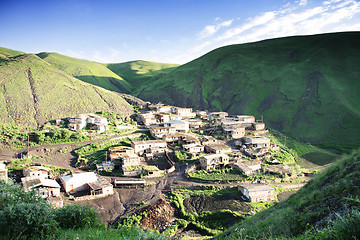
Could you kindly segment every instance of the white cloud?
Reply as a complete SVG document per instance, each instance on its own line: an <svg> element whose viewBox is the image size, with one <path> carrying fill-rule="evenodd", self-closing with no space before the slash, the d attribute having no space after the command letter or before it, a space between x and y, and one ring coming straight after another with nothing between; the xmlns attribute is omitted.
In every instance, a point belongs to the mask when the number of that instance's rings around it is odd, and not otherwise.
<svg viewBox="0 0 360 240"><path fill-rule="evenodd" d="M195 53L203 52L203 54L215 48L226 45L233 44L257 41L265 39L296 35L305 35L343 31L360 31L360 3L355 0L329 0L321 2L307 0L299 0L292 4L287 3L277 11L269 11L247 19L241 23L237 21L239 24L232 27L221 33L216 30L216 25L210 25L202 31L207 30L208 36L207 41L198 44L191 50Z"/></svg>
<svg viewBox="0 0 360 240"><path fill-rule="evenodd" d="M307 5L307 0L300 0L299 3L300 6L304 6Z"/></svg>
<svg viewBox="0 0 360 240"><path fill-rule="evenodd" d="M257 26L260 25L264 24L268 22L274 18L276 13L274 12L267 12L263 14L252 19L248 19L248 22L244 24L239 27L233 28L228 30L221 36L216 40L220 41L223 40L228 39L242 33L247 30Z"/></svg>
<svg viewBox="0 0 360 240"><path fill-rule="evenodd" d="M221 28L228 27L233 23L233 20L229 20L221 22L220 22L213 25L207 25L198 35L198 39L201 39L209 37L213 35L221 29ZM219 21L219 18L216 18L215 21Z"/></svg>

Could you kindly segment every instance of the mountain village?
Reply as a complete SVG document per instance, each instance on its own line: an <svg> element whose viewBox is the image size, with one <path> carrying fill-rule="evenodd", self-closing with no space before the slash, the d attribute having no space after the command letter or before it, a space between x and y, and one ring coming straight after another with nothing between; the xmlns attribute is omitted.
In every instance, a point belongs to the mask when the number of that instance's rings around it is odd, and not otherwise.
<svg viewBox="0 0 360 240"><path fill-rule="evenodd" d="M240 175L251 177L255 176L252 181L238 182L239 193L250 202L262 202L275 200L274 188L265 184L270 181L263 181L258 178L263 174L269 174L277 176L273 182L281 182L285 177L291 178L292 172L289 166L282 164L272 155L281 149L266 136L268 132L262 120L256 120L254 116L242 115L230 115L224 112L195 111L191 108L176 107L159 103L155 104L147 103L138 114L133 115L131 121L136 123L138 129L150 133L152 140L131 139L131 146L116 146L107 148L105 160L97 160L96 169L81 172L53 178L49 169L43 166L31 166L23 169L23 175L21 181L25 191L35 190L38 195L47 199L56 206L62 206L63 202L60 192L64 192L65 196L76 201L100 198L113 194L113 187L128 188L145 188L149 183L147 179L160 178L175 171L181 163L186 163L184 174L189 178L188 173L203 171L210 173L217 170L232 169L238 170ZM64 120L56 120L56 125L63 124L69 129L75 132L84 129L88 129L99 134L106 132L109 128L107 118L94 114L80 114ZM114 178L105 176L115 170L121 172L121 177ZM5 165L1 165L1 172L2 178L6 179L7 174ZM119 124L119 128L127 128L125 125ZM162 163L162 167L159 166L158 162Z"/></svg>

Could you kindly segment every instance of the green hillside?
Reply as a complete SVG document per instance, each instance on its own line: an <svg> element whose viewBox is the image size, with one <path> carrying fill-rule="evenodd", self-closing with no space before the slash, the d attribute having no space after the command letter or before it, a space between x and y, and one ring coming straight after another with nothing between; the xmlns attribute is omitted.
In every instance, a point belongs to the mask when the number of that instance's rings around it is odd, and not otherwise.
<svg viewBox="0 0 360 240"><path fill-rule="evenodd" d="M191 62L181 66L157 80L146 84L135 93L138 97L155 102L161 101L166 103L216 111L220 110L227 111L232 114L249 114L254 115L258 118L262 116L269 127L290 135L300 140L322 145L332 148L353 148L360 145L360 104L360 64L360 32L340 33L291 37L268 40L252 43L228 46L217 49Z"/></svg>
<svg viewBox="0 0 360 240"><path fill-rule="evenodd" d="M151 79L151 81L155 80L160 77L172 71L180 65L176 64L171 64L159 63L144 61L133 61L122 63L116 63L108 64L107 67L112 71L121 77L125 79L133 85L134 89L136 89Z"/></svg>
<svg viewBox="0 0 360 240"><path fill-rule="evenodd" d="M51 119L66 117L80 113L100 111L110 111L125 114L129 114L133 112L132 108L119 94L81 81L68 75L44 61L35 55L27 54L9 58L5 61L0 61L0 119L1 123L6 123L21 124L27 126L37 126Z"/></svg>
<svg viewBox="0 0 360 240"><path fill-rule="evenodd" d="M0 57L12 57L20 55L25 54L24 52L14 50L1 47L0 48Z"/></svg>
<svg viewBox="0 0 360 240"><path fill-rule="evenodd" d="M314 178L304 187L287 199L235 225L216 238L218 239L295 239L360 239L360 227L359 223L360 219L360 149L350 154L343 157L330 167L322 172Z"/></svg>
<svg viewBox="0 0 360 240"><path fill-rule="evenodd" d="M43 52L36 55L60 70L85 82L102 87L108 90L121 92L128 93L131 91L131 85L125 80L120 77L109 69L103 64L80 59L73 58L55 53L51 53Z"/></svg>

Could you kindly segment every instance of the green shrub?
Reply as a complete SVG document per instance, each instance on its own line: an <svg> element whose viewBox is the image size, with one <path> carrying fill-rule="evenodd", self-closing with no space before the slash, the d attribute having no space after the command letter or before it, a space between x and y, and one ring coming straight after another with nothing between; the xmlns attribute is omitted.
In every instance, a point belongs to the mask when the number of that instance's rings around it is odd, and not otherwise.
<svg viewBox="0 0 360 240"><path fill-rule="evenodd" d="M91 227L96 228L103 226L100 216L94 209L88 206L84 205L71 204L63 207L56 210L55 214L55 218L61 228L66 229L73 228L71 229L87 228Z"/></svg>
<svg viewBox="0 0 360 240"><path fill-rule="evenodd" d="M12 205L19 203L19 202L24 203L35 203L44 201L44 200L30 192L24 192L22 186L18 184L14 184L14 183L10 181L7 183L3 182L5 181L0 181L0 210Z"/></svg>
<svg viewBox="0 0 360 240"><path fill-rule="evenodd" d="M321 231L319 231L319 235L320 239L335 239L339 240L346 239L360 239L360 213L358 209L354 209L342 215L338 214L336 215L335 219L329 221L328 226L329 227L327 227Z"/></svg>
<svg viewBox="0 0 360 240"><path fill-rule="evenodd" d="M10 239L25 239L29 238L36 239L40 238L42 239L53 234L56 234L58 230L58 224L54 218L54 209L45 202L28 203L26 202L20 202L13 205L9 205L0 211L0 230L1 236L6 236Z"/></svg>
<svg viewBox="0 0 360 240"><path fill-rule="evenodd" d="M84 205L68 205L62 208L56 209L43 199L39 197L35 196L33 192L24 192L21 186L17 184L0 181L0 236L2 236L6 239L44 239L52 236L58 234L61 229L100 228L104 226L100 218L100 215L93 209Z"/></svg>

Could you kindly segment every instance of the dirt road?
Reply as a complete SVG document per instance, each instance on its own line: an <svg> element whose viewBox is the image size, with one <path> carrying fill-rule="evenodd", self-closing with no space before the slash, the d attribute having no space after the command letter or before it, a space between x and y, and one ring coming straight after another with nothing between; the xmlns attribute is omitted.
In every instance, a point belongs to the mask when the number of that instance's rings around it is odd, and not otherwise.
<svg viewBox="0 0 360 240"><path fill-rule="evenodd" d="M180 186L217 185L215 186L233 187L239 184L236 183L230 184L216 184L195 182L185 176L185 171L188 166L184 163L176 163L175 171L160 178L152 179L148 179L147 181L152 183L152 185L141 189L126 189L116 188L113 195L103 198L88 201L76 202L82 204L89 204L97 209L101 214L104 220L110 223L117 219L118 217L130 215L145 204L153 204L160 199L164 199L165 198L164 194L169 193L173 187ZM104 139L78 143L72 143L52 145L44 145L30 148L30 153L33 157L33 162L63 168L67 168L75 172L80 170L74 168L74 165L76 158L75 150L94 142L103 141ZM0 160L8 161L22 153L26 152L26 148L21 150L11 151L4 151L0 152ZM124 135L111 137L110 139L114 139L126 136ZM292 187L288 185L285 187Z"/></svg>

